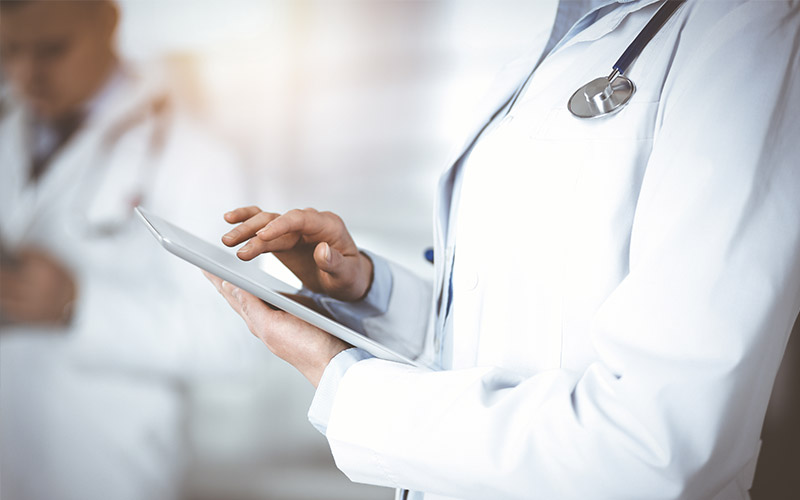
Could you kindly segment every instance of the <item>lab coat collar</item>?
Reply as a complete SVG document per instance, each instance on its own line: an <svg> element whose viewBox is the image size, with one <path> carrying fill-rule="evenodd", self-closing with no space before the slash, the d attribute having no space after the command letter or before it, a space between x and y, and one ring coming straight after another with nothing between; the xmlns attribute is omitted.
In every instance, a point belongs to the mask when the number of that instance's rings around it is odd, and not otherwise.
<svg viewBox="0 0 800 500"><path fill-rule="evenodd" d="M643 9L651 5L659 2L663 3L664 0L617 0L620 6L616 9L573 36L570 40L555 50L562 50L578 43L590 42L602 38L616 29L628 15ZM599 10L610 4L599 6L588 13L584 17L592 15Z"/></svg>

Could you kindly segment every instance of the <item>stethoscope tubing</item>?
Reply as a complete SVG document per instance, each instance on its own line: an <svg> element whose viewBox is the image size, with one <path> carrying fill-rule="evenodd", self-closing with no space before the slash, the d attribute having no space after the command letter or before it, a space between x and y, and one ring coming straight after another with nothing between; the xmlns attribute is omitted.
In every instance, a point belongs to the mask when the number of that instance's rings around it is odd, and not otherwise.
<svg viewBox="0 0 800 500"><path fill-rule="evenodd" d="M686 0L667 0L659 9L639 34L633 40L614 64L612 69L620 74L624 74L635 59L641 54L644 49L675 11Z"/></svg>

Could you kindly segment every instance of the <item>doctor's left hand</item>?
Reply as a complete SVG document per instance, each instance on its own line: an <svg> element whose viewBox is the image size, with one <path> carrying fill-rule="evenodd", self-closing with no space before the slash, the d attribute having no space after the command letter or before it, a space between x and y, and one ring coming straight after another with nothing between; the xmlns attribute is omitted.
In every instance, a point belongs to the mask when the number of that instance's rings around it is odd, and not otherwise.
<svg viewBox="0 0 800 500"><path fill-rule="evenodd" d="M302 320L283 311L274 309L255 296L209 273L203 272L236 312L243 318L251 332L265 343L272 352L298 369L316 388L329 361L340 352L350 347L347 343Z"/></svg>
<svg viewBox="0 0 800 500"><path fill-rule="evenodd" d="M13 322L56 326L68 323L71 317L73 303L77 294L77 288L72 274L55 258L41 251L33 249L25 249L15 256L13 264L5 262L0 265L0 309L5 317Z"/></svg>

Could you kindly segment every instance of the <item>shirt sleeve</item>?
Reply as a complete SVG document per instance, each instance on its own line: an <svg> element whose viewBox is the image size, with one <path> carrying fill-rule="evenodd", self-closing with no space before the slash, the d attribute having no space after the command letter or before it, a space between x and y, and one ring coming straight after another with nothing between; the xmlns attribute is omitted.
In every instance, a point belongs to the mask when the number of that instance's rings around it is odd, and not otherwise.
<svg viewBox="0 0 800 500"><path fill-rule="evenodd" d="M373 263L373 280L367 295L359 301L353 302L340 301L323 294L316 293L306 288L301 289L300 294L312 298L317 305L339 322L360 333L365 333L364 319L382 315L388 310L392 287L392 273L386 260L368 251L361 250Z"/></svg>
<svg viewBox="0 0 800 500"><path fill-rule="evenodd" d="M313 299L317 305L339 322L381 344L410 359L419 359L430 337L431 315L431 283L400 266L367 251L361 251L373 261L373 282L366 296L361 301L353 302L340 301L322 294L318 294L303 288L300 293ZM424 363L429 365L433 362L428 360Z"/></svg>

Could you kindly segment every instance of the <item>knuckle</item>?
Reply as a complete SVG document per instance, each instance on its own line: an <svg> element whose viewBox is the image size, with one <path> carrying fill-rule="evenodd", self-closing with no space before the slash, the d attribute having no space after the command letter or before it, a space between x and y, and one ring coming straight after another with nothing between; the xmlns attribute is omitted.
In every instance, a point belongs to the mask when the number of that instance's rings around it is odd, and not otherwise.
<svg viewBox="0 0 800 500"><path fill-rule="evenodd" d="M260 226L271 220L272 216L272 215L266 212L260 212L254 216L251 220L253 223Z"/></svg>
<svg viewBox="0 0 800 500"><path fill-rule="evenodd" d="M333 223L339 225L343 225L343 222L340 216L334 213L329 211L324 211L326 212L322 212L322 214L328 222Z"/></svg>

